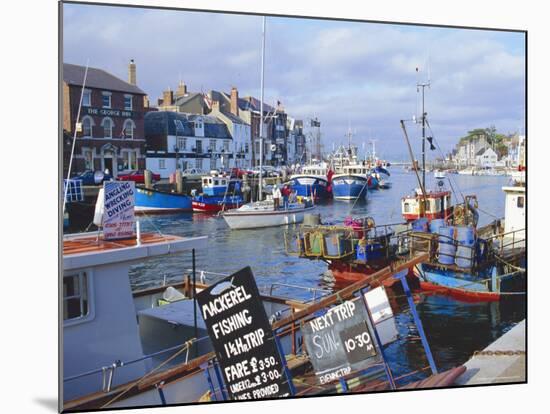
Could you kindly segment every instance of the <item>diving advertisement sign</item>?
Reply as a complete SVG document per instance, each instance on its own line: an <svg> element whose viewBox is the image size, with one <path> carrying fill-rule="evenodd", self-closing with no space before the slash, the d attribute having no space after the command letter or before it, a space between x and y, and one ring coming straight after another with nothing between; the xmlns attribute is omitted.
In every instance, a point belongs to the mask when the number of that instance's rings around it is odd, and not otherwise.
<svg viewBox="0 0 550 414"><path fill-rule="evenodd" d="M112 181L104 183L103 230L105 240L112 240L130 238L135 237L135 220L134 216L135 194L135 183L130 181Z"/></svg>

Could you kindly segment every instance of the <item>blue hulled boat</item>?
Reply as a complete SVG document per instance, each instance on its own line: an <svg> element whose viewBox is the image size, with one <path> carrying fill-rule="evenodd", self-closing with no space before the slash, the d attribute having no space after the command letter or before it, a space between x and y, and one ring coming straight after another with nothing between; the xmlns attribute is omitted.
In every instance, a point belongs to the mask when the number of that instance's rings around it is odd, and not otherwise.
<svg viewBox="0 0 550 414"><path fill-rule="evenodd" d="M166 213L188 211L192 211L192 204L191 197L187 195L172 192L149 189L138 187L135 194L135 209L136 213Z"/></svg>
<svg viewBox="0 0 550 414"><path fill-rule="evenodd" d="M358 164L354 165L348 165L343 167L343 173L334 175L332 178L332 187L333 197L337 200L347 200L366 199L369 185L369 181L372 181L369 169L361 165Z"/></svg>
<svg viewBox="0 0 550 414"><path fill-rule="evenodd" d="M386 189L391 187L391 182L389 181L390 173L387 169L381 166L376 166L372 171L372 176L376 179L378 188L382 188Z"/></svg>
<svg viewBox="0 0 550 414"><path fill-rule="evenodd" d="M332 193L328 176L328 168L325 162L317 165L310 165L303 167L301 173L292 175L288 183L296 192L298 196L307 197L311 197L317 199L324 199L332 197Z"/></svg>

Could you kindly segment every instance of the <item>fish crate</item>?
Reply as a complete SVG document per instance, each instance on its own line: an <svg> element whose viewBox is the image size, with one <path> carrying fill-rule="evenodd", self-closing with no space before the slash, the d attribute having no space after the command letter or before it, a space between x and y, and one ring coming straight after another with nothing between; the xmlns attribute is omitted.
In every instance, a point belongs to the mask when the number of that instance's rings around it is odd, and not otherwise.
<svg viewBox="0 0 550 414"><path fill-rule="evenodd" d="M310 257L321 257L323 253L323 233L319 231L312 231L310 232L305 232L303 237L304 243L304 250L305 256Z"/></svg>
<svg viewBox="0 0 550 414"><path fill-rule="evenodd" d="M288 231L288 230L284 232L284 236L285 250L288 255L297 256L301 257L305 255L305 246L304 237L302 233L298 231Z"/></svg>
<svg viewBox="0 0 550 414"><path fill-rule="evenodd" d="M354 245L351 232L328 231L330 232L323 233L322 254L325 259L339 259L347 257L354 254Z"/></svg>

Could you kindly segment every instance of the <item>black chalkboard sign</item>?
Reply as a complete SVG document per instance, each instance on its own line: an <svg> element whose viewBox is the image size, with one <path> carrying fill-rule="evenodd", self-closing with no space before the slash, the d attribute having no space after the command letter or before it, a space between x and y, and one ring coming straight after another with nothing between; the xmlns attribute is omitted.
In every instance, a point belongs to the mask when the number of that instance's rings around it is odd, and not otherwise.
<svg viewBox="0 0 550 414"><path fill-rule="evenodd" d="M271 327L264 309L251 268L247 267L220 281L197 294L197 300L220 366L231 399L240 400L282 397L290 396L290 389Z"/></svg>
<svg viewBox="0 0 550 414"><path fill-rule="evenodd" d="M381 355L377 347L369 317L364 304L360 299L345 302L328 310L325 314L310 321L302 327L302 331L310 360L320 383L325 384L356 371L368 368L371 364L381 362Z"/></svg>

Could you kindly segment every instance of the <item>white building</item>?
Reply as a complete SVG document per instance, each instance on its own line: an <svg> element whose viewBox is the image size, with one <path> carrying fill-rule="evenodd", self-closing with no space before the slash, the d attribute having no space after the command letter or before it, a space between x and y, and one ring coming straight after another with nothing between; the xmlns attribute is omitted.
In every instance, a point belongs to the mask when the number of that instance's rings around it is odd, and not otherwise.
<svg viewBox="0 0 550 414"><path fill-rule="evenodd" d="M480 149L476 155L476 161L475 163L477 167L482 168L495 168L498 160L498 156L492 148L488 148L484 149Z"/></svg>
<svg viewBox="0 0 550 414"><path fill-rule="evenodd" d="M146 168L161 175L161 178L168 178L178 167L183 170L190 168L196 168L208 171L213 169L228 168L234 165L233 141L226 124L214 116L206 115L188 114L169 111L156 111L145 114L145 135L147 144L146 161Z"/></svg>

